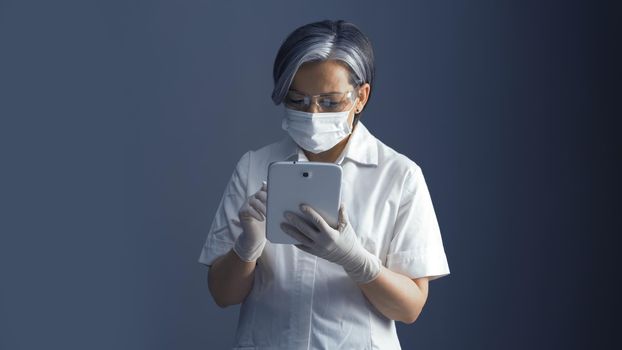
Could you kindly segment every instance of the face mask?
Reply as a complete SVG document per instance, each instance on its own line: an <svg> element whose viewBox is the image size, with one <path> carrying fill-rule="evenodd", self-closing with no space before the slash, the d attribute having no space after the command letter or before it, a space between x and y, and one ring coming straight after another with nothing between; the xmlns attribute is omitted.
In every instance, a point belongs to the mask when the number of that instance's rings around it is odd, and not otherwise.
<svg viewBox="0 0 622 350"><path fill-rule="evenodd" d="M299 146L308 151L314 153L318 153L323 152L331 148L346 137L352 131L347 119L349 114L356 104L349 110L340 112L330 112L314 113L295 110L285 107L285 115L282 122L282 129L288 132L291 137Z"/></svg>

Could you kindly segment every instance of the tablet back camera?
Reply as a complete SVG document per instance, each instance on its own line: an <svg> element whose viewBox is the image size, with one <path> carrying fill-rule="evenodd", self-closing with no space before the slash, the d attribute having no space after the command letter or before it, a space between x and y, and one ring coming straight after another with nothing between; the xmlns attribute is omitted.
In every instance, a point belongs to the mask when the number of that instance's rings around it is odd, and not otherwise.
<svg viewBox="0 0 622 350"><path fill-rule="evenodd" d="M309 172L305 171L302 173L303 177L308 178L310 176Z"/></svg>

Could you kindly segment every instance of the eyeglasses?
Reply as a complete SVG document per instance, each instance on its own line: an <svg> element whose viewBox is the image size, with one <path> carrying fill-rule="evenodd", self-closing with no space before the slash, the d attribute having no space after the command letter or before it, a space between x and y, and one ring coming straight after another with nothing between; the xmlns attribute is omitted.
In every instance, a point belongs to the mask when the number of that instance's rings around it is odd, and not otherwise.
<svg viewBox="0 0 622 350"><path fill-rule="evenodd" d="M311 101L313 101L318 107L321 112L337 112L345 110L349 107L349 102L353 102L356 100L357 94L354 93L357 89L352 90L340 93L329 93L313 95L305 95L293 89L289 90L284 100L284 104L289 108L297 110L308 110L311 106Z"/></svg>

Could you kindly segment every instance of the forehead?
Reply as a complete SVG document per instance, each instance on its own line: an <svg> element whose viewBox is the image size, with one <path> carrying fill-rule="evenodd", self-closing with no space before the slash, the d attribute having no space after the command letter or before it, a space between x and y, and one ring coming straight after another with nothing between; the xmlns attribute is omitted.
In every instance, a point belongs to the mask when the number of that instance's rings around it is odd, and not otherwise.
<svg viewBox="0 0 622 350"><path fill-rule="evenodd" d="M353 87L349 82L349 71L345 64L335 60L327 60L316 62L307 62L301 65L294 76L290 89L306 94L316 94L336 92L344 92L349 90Z"/></svg>

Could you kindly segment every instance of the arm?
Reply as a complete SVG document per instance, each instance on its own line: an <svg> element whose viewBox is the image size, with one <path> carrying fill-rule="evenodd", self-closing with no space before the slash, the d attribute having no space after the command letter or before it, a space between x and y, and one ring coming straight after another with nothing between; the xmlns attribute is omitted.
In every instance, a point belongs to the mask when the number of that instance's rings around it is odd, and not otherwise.
<svg viewBox="0 0 622 350"><path fill-rule="evenodd" d="M340 207L338 228L332 228L322 217L318 212L308 206L302 205L301 210L307 215L311 223L304 222L296 213L290 212L286 213L287 223L280 224L283 231L303 243L295 245L300 249L309 253L341 265L351 278L355 281L372 304L383 314L389 318L407 323L413 323L418 317L427 298L428 290L428 277L411 279L401 274L391 271L382 265L380 259L361 246L351 226L343 205Z"/></svg>
<svg viewBox="0 0 622 350"><path fill-rule="evenodd" d="M242 303L252 288L256 263L262 252L266 241L265 228L265 216L266 210L265 205L267 197L267 184L264 182L260 190L246 200L238 212L239 220L231 220L243 230L237 238L232 249L224 255L217 258L212 264L208 272L208 287L217 305L221 307Z"/></svg>
<svg viewBox="0 0 622 350"><path fill-rule="evenodd" d="M216 259L212 264L208 272L208 288L217 305L223 308L228 306L242 303L250 291L252 287L256 262L247 262L240 259L233 249L226 254Z"/></svg>
<svg viewBox="0 0 622 350"><path fill-rule="evenodd" d="M422 310L427 299L428 291L428 278L426 277L411 279L401 274L392 271L382 266L381 271L377 278L368 283L358 284L359 287L368 299L382 314L391 319L400 321L409 324L415 322Z"/></svg>

